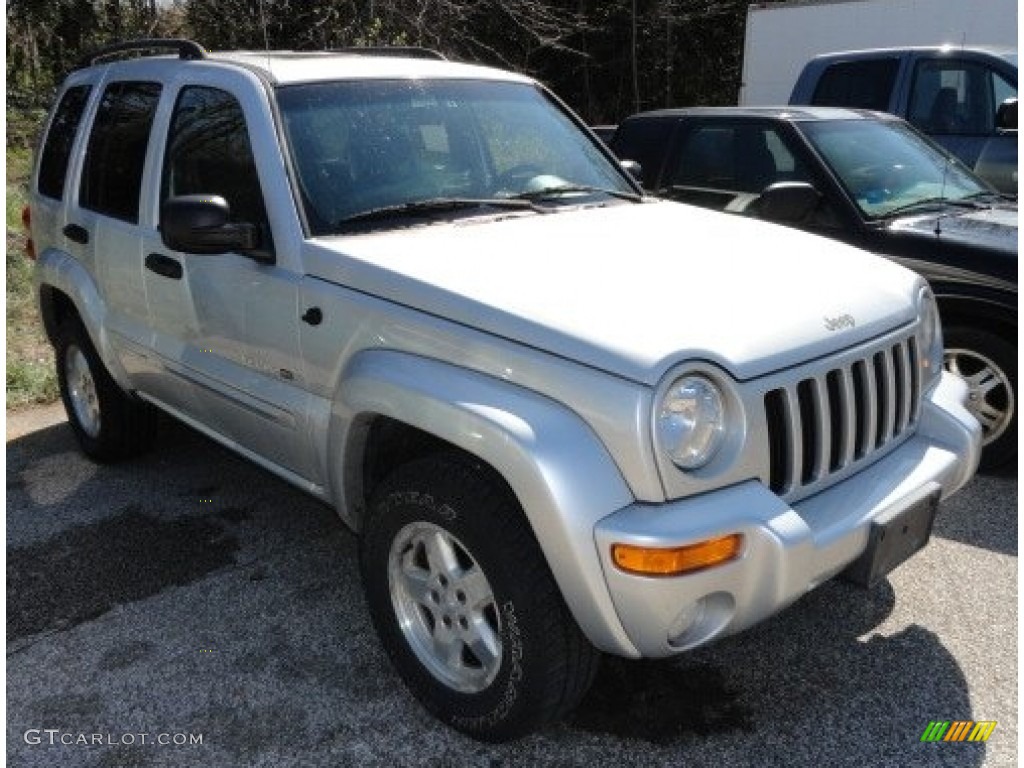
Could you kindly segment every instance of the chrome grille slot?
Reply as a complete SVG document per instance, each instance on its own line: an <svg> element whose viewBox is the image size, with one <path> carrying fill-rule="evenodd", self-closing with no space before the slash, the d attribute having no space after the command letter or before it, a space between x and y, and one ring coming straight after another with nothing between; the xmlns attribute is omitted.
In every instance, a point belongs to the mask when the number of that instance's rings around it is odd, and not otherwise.
<svg viewBox="0 0 1024 768"><path fill-rule="evenodd" d="M908 336L840 362L826 360L819 371L812 370L794 383L770 389L764 396L770 457L769 486L777 494L788 495L811 486L822 485L833 475L859 463L869 461L873 455L904 435L916 424L920 403L918 357L914 336Z"/></svg>

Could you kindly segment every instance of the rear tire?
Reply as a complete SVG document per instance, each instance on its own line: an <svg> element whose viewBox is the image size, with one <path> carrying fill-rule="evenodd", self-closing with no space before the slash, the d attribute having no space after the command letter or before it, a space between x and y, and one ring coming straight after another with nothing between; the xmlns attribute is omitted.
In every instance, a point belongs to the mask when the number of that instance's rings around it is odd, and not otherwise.
<svg viewBox="0 0 1024 768"><path fill-rule="evenodd" d="M369 613L394 666L417 699L438 719L476 739L498 742L516 738L572 710L591 685L601 654L586 640L566 606L514 495L496 475L455 454L420 459L397 469L373 494L369 514L360 541L360 564Z"/></svg>
<svg viewBox="0 0 1024 768"><path fill-rule="evenodd" d="M155 409L121 390L103 364L79 318L70 318L58 328L55 346L57 375L61 397L71 426L84 454L97 461L109 462L140 454L150 447L155 439L157 418Z"/></svg>
<svg viewBox="0 0 1024 768"><path fill-rule="evenodd" d="M966 380L970 389L968 409L983 425L983 450L980 466L981 470L992 470L1003 466L1015 457L1017 448L1016 388L1017 380L1017 352L1015 346L995 333L978 327L952 326L944 330L946 369L958 374Z"/></svg>

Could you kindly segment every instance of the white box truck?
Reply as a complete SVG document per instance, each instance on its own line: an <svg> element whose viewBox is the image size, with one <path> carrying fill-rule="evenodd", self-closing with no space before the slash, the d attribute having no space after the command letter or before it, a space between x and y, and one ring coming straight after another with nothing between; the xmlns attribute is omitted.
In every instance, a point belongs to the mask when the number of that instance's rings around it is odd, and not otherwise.
<svg viewBox="0 0 1024 768"><path fill-rule="evenodd" d="M851 0L803 0L795 2L756 3L749 6L747 15L742 74L738 103L742 105L786 105L803 66L814 56L825 53L870 48L936 45L1017 47L1017 0Z"/></svg>

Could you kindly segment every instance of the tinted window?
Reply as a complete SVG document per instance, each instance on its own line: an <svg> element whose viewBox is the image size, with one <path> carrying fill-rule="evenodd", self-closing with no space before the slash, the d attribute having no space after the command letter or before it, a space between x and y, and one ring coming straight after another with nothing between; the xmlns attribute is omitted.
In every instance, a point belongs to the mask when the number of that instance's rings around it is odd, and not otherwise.
<svg viewBox="0 0 1024 768"><path fill-rule="evenodd" d="M726 125L710 123L690 130L680 142L680 150L667 179L673 187L697 187L732 192L759 193L771 184L781 181L807 181L808 175L776 130L768 126L750 125Z"/></svg>
<svg viewBox="0 0 1024 768"><path fill-rule="evenodd" d="M817 85L811 101L813 105L870 109L881 111L888 110L890 97L898 67L898 61L894 59L880 59L878 60L843 62L827 67Z"/></svg>
<svg viewBox="0 0 1024 768"><path fill-rule="evenodd" d="M265 208L253 153L242 108L233 96L222 90L205 87L186 87L181 91L176 104L170 131L162 185L161 201L173 196L194 194L222 196L229 203L232 221L262 224L266 222Z"/></svg>
<svg viewBox="0 0 1024 768"><path fill-rule="evenodd" d="M80 204L85 208L131 222L138 222L139 200L145 160L153 119L160 95L160 85L155 83L133 82L116 82L108 86L100 103L89 141L81 183Z"/></svg>
<svg viewBox="0 0 1024 768"><path fill-rule="evenodd" d="M645 188L652 189L656 186L663 159L675 121L667 119L639 119L625 121L615 133L610 144L613 151L620 159L637 161L641 166L642 182Z"/></svg>
<svg viewBox="0 0 1024 768"><path fill-rule="evenodd" d="M995 114L1000 102L1016 94L1016 88L986 66L975 62L950 60L923 60L916 64L910 102L909 121L926 132L937 134L991 134L995 132Z"/></svg>
<svg viewBox="0 0 1024 768"><path fill-rule="evenodd" d="M92 86L76 86L67 90L57 108L48 133L41 157L38 184L39 193L58 200L63 198L67 170L71 151L90 91Z"/></svg>
<svg viewBox="0 0 1024 768"><path fill-rule="evenodd" d="M663 186L656 194L678 201L723 211L751 216L762 216L761 201L764 190L773 184L781 182L812 182L812 175L808 167L793 150L792 140L775 126L754 122L702 120L681 135L677 153L670 160ZM834 228L840 225L834 207L823 198L816 207L800 222L800 226L813 229Z"/></svg>

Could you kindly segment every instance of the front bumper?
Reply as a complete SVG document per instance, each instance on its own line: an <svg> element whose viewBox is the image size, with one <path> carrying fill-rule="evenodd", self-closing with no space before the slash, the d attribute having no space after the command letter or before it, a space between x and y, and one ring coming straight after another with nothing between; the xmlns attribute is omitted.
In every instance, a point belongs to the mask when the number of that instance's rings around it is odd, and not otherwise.
<svg viewBox="0 0 1024 768"><path fill-rule="evenodd" d="M980 454L981 425L964 409L968 389L961 379L946 373L924 401L916 433L899 447L864 470L811 497L790 506L756 479L683 500L656 505L634 504L602 520L595 528L595 539L610 592L621 623L642 657L661 657L671 655L743 629L775 613L847 567L866 549L871 522L918 501L924 493L939 492L943 500L961 488L974 473ZM734 533L745 536L741 557L723 565L679 577L645 577L622 572L611 562L611 546L616 543L653 547L676 547Z"/></svg>

